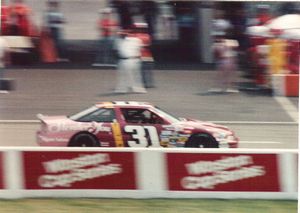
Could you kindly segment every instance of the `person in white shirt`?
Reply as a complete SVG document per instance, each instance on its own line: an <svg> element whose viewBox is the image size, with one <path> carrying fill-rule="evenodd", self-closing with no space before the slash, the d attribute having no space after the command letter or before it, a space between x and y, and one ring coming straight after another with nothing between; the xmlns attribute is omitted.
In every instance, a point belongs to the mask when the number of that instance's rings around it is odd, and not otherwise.
<svg viewBox="0 0 300 213"><path fill-rule="evenodd" d="M217 88L220 88L220 92L237 92L239 91L234 88L233 82L234 83L237 67L236 58L237 54L236 50L239 46L237 41L236 40L226 39L220 36L214 44L213 47L216 57L216 62L218 74L217 77Z"/></svg>
<svg viewBox="0 0 300 213"><path fill-rule="evenodd" d="M124 30L119 33L120 37L116 39L115 46L119 60L118 65L118 74L117 83L116 87L114 91L116 93L126 93L130 92L137 93L146 93L146 89L144 87L142 82L141 71L141 49L143 45L142 41L134 36L129 30Z"/></svg>
<svg viewBox="0 0 300 213"><path fill-rule="evenodd" d="M215 82L216 86L208 91L211 92L239 92L234 87L233 82L234 84L237 69L237 65L236 60L237 52L236 52L239 45L236 40L228 39L226 35L231 28L231 24L228 20L221 18L213 20L213 31L212 35L214 38L214 42L212 46L212 50L214 54L217 68L217 73Z"/></svg>

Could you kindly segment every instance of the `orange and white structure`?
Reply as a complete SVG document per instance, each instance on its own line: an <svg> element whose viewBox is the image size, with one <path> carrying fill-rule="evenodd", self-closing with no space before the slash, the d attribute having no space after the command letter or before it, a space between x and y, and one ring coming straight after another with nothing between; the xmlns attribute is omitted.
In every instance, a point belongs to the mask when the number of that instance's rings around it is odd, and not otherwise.
<svg viewBox="0 0 300 213"><path fill-rule="evenodd" d="M276 96L299 97L299 74L273 74L272 77L272 84L273 94Z"/></svg>

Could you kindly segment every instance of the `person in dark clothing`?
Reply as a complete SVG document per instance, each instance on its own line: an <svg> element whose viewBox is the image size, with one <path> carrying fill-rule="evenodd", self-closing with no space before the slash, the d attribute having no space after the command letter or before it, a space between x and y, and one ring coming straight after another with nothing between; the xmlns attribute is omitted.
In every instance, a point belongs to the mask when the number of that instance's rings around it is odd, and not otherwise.
<svg viewBox="0 0 300 213"><path fill-rule="evenodd" d="M116 9L120 17L120 27L123 29L129 29L131 28L133 24L132 15L130 9L130 3L125 1L119 0L114 0L116 1L112 1L112 3Z"/></svg>
<svg viewBox="0 0 300 213"><path fill-rule="evenodd" d="M64 44L62 38L62 27L65 22L64 16L59 10L60 3L56 0L49 0L48 3L48 9L46 12L45 17L45 21L47 29L48 29L53 40L59 57L58 61L66 61L68 60L64 58L65 56Z"/></svg>

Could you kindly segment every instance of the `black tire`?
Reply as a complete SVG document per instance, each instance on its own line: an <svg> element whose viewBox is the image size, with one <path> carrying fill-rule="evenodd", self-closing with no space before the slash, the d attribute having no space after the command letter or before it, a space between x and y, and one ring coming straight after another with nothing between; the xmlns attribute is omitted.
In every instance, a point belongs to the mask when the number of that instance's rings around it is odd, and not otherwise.
<svg viewBox="0 0 300 213"><path fill-rule="evenodd" d="M185 147L194 148L219 148L218 142L215 139L215 138L208 134L204 133L199 133L201 134L196 134L191 136L188 140L185 145Z"/></svg>
<svg viewBox="0 0 300 213"><path fill-rule="evenodd" d="M99 147L100 145L99 141L97 139L94 135L86 133L80 133L76 135L71 139L71 140L69 144L70 147Z"/></svg>

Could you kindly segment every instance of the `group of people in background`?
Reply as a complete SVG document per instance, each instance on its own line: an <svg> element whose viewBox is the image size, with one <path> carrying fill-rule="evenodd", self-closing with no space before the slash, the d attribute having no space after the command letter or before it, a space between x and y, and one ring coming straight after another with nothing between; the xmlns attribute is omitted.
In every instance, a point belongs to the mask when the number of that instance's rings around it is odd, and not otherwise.
<svg viewBox="0 0 300 213"><path fill-rule="evenodd" d="M152 54L150 49L151 43L151 39L148 26L145 22L135 23L134 22L118 23L116 18L114 9L109 7L100 10L99 17L97 24L100 35L99 44L97 47L97 53L94 61L93 66L117 66L119 71L118 74L118 82L115 91L117 93L125 93L129 92L140 93L145 93L147 88L154 87L152 74L153 60ZM39 51L40 60L45 63L52 63L62 61L69 61L66 57L64 43L62 35L62 28L66 21L64 16L60 9L60 1L56 0L48 0L46 3L46 9L43 14L43 21L39 30L33 23L31 19L32 14L31 9L27 6L23 0L13 0L8 4L3 3L1 9L2 10L1 17L2 25L1 34L5 36L24 36L30 38L34 41L36 40Z"/></svg>
<svg viewBox="0 0 300 213"><path fill-rule="evenodd" d="M293 39L287 39L283 37L284 31L279 29L270 29L266 26L273 21L276 17L271 11L270 5L264 4L259 4L256 9L256 15L248 19L240 19L237 17L243 17L244 10L243 8L235 14L235 19L228 19L229 15L226 16L222 10L216 10L212 25L213 29L211 34L214 39L212 47L212 51L214 55L217 73L215 82L212 88L208 92L238 92L236 82L237 72L242 70L241 74L247 78L251 79L253 86L244 89L258 90L272 92L272 80L271 78L273 74L297 74L299 71L299 45L299 41L293 41ZM247 34L246 29L250 26L264 27L269 30L258 34ZM291 14L298 14L292 11Z"/></svg>
<svg viewBox="0 0 300 213"><path fill-rule="evenodd" d="M171 27L176 18L171 12L171 4L164 3L163 6L155 8L154 3L150 1L145 1L137 14L143 18L136 19L129 7L129 1L115 0L111 0L107 7L99 11L99 18L95 21L99 34L99 39L94 60L92 66L118 67L118 73L117 84L115 90L116 93L126 93L130 92L139 93L145 93L147 88L154 87L152 72L154 64L154 60L151 49L154 37L161 38L165 36L157 36L155 32L153 13L164 14L162 21L161 30L172 29L177 27ZM259 85L266 85L264 77L266 76L266 69L264 48L257 52L257 45L252 45L250 40L245 32L245 28L250 25L264 25L273 18L269 12L269 8L265 4L257 8L256 18L247 20L244 9L235 11L234 18L228 19L229 15L220 10L216 9L216 15L212 24L213 28L211 36L214 41L211 50L214 54L217 73L214 85L209 91L212 92L238 92L236 82L239 65L247 64L251 60L253 69L248 73L254 74L255 82ZM61 61L68 61L66 51L66 46L62 34L63 27L66 22L64 15L60 9L62 1L56 0L47 0L43 14L43 19L40 29L32 22L32 10L26 5L25 0L2 1L1 10L1 35L16 35L30 37L39 51L39 56L41 61L47 63L53 63ZM180 36L185 38L183 45L176 45L183 48L192 44L194 44L189 36L183 36L184 33L173 31L170 36L166 36L175 40ZM276 48L281 41L275 40L276 36L274 31L274 41L268 43L274 47L273 52L277 51ZM190 16L181 16L182 22L186 28Z"/></svg>
<svg viewBox="0 0 300 213"><path fill-rule="evenodd" d="M271 28L266 32L262 32L259 34L249 35L249 43L248 48L246 51L248 55L248 60L250 64L249 68L251 73L253 77L253 81L259 89L272 89L272 81L271 76L274 74L299 74L299 40L292 37L285 37L285 25L277 28ZM257 17L253 18L251 24L252 25L260 27L263 27L271 23L275 18L280 18L271 13L271 8L267 5L263 4L258 6L257 11ZM291 10L290 12L288 9L289 15L297 15L299 10ZM285 24L289 25L288 20Z"/></svg>
<svg viewBox="0 0 300 213"><path fill-rule="evenodd" d="M117 84L114 93L146 93L146 88L154 87L152 72L153 64L153 58L150 47L151 45L151 38L149 31L148 24L145 22L137 22L125 27L120 26L114 16L114 10L111 8L105 8L100 11L100 16L98 21L98 25L101 41L100 39L95 61L91 66L118 66L118 71Z"/></svg>
<svg viewBox="0 0 300 213"><path fill-rule="evenodd" d="M30 7L22 0L12 0L8 3L2 0L1 9L1 35L6 36L22 36L30 38L34 45L38 47L40 53L40 57L42 62L54 62L58 61L63 60L64 54L63 39L62 41L61 30L65 20L63 15L60 11L60 2L57 0L48 0L46 4L46 9L43 15L44 16L42 25L41 29L35 25L32 19L32 11Z"/></svg>

